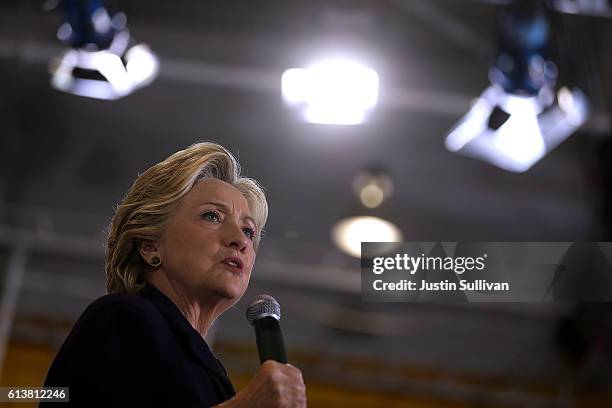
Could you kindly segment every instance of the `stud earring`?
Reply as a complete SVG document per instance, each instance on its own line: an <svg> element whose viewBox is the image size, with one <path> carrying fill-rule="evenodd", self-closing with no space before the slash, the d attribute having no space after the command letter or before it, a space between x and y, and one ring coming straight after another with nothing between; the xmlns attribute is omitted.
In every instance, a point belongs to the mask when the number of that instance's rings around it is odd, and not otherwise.
<svg viewBox="0 0 612 408"><path fill-rule="evenodd" d="M154 267L159 267L161 265L161 261L159 257L157 256L155 256L151 259L150 264Z"/></svg>

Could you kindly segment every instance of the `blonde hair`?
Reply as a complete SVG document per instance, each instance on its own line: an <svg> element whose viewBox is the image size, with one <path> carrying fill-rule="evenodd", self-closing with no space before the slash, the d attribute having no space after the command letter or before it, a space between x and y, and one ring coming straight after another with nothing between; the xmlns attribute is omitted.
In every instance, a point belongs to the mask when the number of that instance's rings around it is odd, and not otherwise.
<svg viewBox="0 0 612 408"><path fill-rule="evenodd" d="M240 164L229 151L216 143L206 142L196 144L175 153L163 161L151 167L137 178L120 205L116 209L115 214L111 222L106 249L106 287L108 293L137 292L144 286L146 265L138 250L138 245L143 242L155 242L161 237L172 215L182 199L191 189L197 181L206 178L215 178L231 184L239 190L245 198L256 224L257 231L254 240L254 249L258 249L268 212L267 202L263 190L255 180L240 176Z"/></svg>

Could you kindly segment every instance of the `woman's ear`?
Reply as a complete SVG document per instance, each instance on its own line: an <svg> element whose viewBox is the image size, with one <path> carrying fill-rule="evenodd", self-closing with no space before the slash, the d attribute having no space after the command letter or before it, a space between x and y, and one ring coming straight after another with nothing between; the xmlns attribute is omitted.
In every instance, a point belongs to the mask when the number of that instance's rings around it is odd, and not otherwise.
<svg viewBox="0 0 612 408"><path fill-rule="evenodd" d="M152 243L148 242L139 242L138 245L138 250L141 256L145 262L150 264L152 259L155 257L160 257L160 255L156 245Z"/></svg>

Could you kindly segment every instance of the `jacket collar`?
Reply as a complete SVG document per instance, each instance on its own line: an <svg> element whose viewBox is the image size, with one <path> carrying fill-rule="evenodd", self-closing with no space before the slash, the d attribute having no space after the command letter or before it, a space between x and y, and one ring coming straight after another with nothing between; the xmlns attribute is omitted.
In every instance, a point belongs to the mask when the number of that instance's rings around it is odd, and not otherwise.
<svg viewBox="0 0 612 408"><path fill-rule="evenodd" d="M204 339L197 330L194 329L175 303L162 292L151 284L147 284L138 294L149 300L160 312L163 316L181 344L189 350L197 359L204 366L221 381L221 391L225 394L226 399L232 397L235 393L232 385L222 364L214 355Z"/></svg>

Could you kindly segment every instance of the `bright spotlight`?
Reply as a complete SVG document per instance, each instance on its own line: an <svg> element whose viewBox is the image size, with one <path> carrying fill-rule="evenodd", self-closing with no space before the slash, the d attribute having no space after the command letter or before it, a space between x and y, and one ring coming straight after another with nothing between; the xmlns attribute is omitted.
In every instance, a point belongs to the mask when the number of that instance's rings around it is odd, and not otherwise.
<svg viewBox="0 0 612 408"><path fill-rule="evenodd" d="M158 59L145 44L135 44L127 29L125 14L118 12L111 16L100 0L64 0L63 5L65 21L58 30L58 38L68 46L61 55L53 60L50 65L52 86L59 90L81 96L110 100L123 97L151 83L157 75L159 67Z"/></svg>
<svg viewBox="0 0 612 408"><path fill-rule="evenodd" d="M364 122L367 114L377 105L379 80L377 73L373 70L351 61L345 60L329 60L318 63L308 68L292 68L285 71L282 76L281 85L283 98L287 104L294 106L301 110L304 119L311 123L344 125L359 124Z"/></svg>
<svg viewBox="0 0 612 408"><path fill-rule="evenodd" d="M557 97L557 102L548 107L542 105L536 97L510 95L492 85L481 96L468 112L448 135L445 142L448 150L484 160L506 170L514 172L522 172L526 171L578 129L586 121L588 114L588 102L583 93L577 89L571 91L566 88L561 88Z"/></svg>
<svg viewBox="0 0 612 408"><path fill-rule="evenodd" d="M391 222L377 217L367 216L357 216L341 220L336 224L332 230L332 239L341 250L354 257L361 257L361 242L402 242L402 234L399 228Z"/></svg>
<svg viewBox="0 0 612 408"><path fill-rule="evenodd" d="M502 41L496 62L490 72L491 86L485 90L468 112L448 134L445 143L448 150L487 161L503 169L514 172L525 172L575 131L586 121L588 114L588 102L581 90L562 88L555 94L554 87L558 73L555 65L544 57L548 34L548 22L542 14L524 16L518 13L509 12L502 20Z"/></svg>

